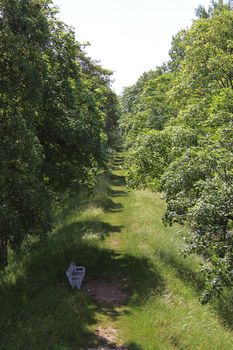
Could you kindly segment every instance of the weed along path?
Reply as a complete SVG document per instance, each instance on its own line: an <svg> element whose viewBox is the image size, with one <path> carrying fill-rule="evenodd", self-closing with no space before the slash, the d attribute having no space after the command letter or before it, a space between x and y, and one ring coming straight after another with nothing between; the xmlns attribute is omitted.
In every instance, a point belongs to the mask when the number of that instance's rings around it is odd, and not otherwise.
<svg viewBox="0 0 233 350"><path fill-rule="evenodd" d="M194 256L184 259L179 249L182 244L185 228L180 226L164 227L161 220L165 205L159 195L146 190L142 191L128 191L126 187L123 168L124 156L120 153L113 163L111 173L100 174L92 197L88 199L85 194L74 195L66 199L63 207L58 210L56 216L57 226L49 236L47 245L31 242L25 244L23 257L12 257L12 262L0 281L0 350L89 350L93 349L164 350L176 349L185 350L233 350L233 309L227 299L207 305L201 305L199 298L204 285L199 274L198 258ZM85 282L80 291L70 287L65 276L65 271L71 261L86 267Z"/></svg>

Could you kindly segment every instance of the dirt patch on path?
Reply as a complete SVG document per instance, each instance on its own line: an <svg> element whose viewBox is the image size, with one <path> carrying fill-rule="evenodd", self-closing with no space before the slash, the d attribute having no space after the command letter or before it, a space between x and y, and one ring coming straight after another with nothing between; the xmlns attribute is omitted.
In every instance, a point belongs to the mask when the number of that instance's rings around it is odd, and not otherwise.
<svg viewBox="0 0 233 350"><path fill-rule="evenodd" d="M127 349L123 344L122 340L119 339L117 329L116 329L112 327L104 327L106 328L99 326L101 327L98 327L95 333L96 335L100 340L101 341L109 345L101 348L105 349L120 350L127 350Z"/></svg>
<svg viewBox="0 0 233 350"><path fill-rule="evenodd" d="M117 347L112 348L106 347L100 347L96 348L89 348L86 350L128 350L125 348L119 347L115 348Z"/></svg>
<svg viewBox="0 0 233 350"><path fill-rule="evenodd" d="M96 301L100 303L104 303L115 306L119 306L123 304L127 299L127 293L123 290L126 285L124 281L123 282L115 281L87 281L83 287L83 290L94 297Z"/></svg>
<svg viewBox="0 0 233 350"><path fill-rule="evenodd" d="M106 304L113 307L113 309L110 313L115 317L118 313L116 307L124 304L128 297L128 296L124 289L127 286L126 281L100 281L92 280L94 281L89 281L84 284L82 289L92 296L97 302L102 304ZM106 344L97 348L88 348L88 350L127 350L127 347L123 345L123 343L118 334L118 330L111 326L100 326L95 330L95 335L100 342Z"/></svg>

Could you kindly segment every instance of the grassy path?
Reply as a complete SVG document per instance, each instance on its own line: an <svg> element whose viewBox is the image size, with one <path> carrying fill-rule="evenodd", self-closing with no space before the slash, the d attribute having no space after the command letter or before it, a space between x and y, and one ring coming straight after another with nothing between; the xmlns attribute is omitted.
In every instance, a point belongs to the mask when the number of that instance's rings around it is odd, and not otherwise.
<svg viewBox="0 0 233 350"><path fill-rule="evenodd" d="M115 209L106 210L101 217L112 226L120 229L113 232L104 240L103 244L106 249L110 249L119 254L117 258L121 257L129 265L122 267L119 263L119 269L123 269L116 278L127 279L129 300L127 305L118 309L118 316L110 320L108 316L102 318L103 326L117 328L124 344L131 344L128 348L149 350L176 349L233 349L233 334L224 328L219 318L211 306L200 305L199 298L202 287L202 282L198 274L198 259L193 257L184 259L179 249L185 229L179 226L165 227L160 220L164 210L164 204L159 195L146 191L135 191L127 192L121 167L122 159L118 158L115 162L115 168L109 180L111 187L110 197L115 205ZM110 270L108 275L113 278Z"/></svg>
<svg viewBox="0 0 233 350"><path fill-rule="evenodd" d="M200 304L199 298L203 285L198 273L198 259L194 257L185 259L180 253L179 249L185 229L179 226L164 227L161 221L161 216L164 210L164 204L159 195L146 191L127 191L122 166L123 159L120 154L114 161L112 173L101 175L91 201L87 200L85 195L68 199L57 215L57 226L50 236L46 247L33 240L25 244L23 257L13 257L7 272L1 275L0 286L0 350L7 350L62 350L97 349L103 346L108 349L126 346L130 350L167 350L171 349L190 350L215 350L233 349L232 312L227 304L204 306ZM118 294L126 293L127 297L125 302L102 303L97 301L89 294L83 291L71 290L65 278L64 271L71 261L85 266L87 270L85 290L92 282L113 286Z"/></svg>

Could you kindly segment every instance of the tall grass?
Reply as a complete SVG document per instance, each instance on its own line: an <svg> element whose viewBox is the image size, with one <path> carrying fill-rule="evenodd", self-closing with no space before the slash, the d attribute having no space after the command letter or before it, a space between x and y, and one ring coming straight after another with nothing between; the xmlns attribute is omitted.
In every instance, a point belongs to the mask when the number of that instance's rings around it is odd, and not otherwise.
<svg viewBox="0 0 233 350"><path fill-rule="evenodd" d="M203 306L199 300L203 287L203 282L199 270L199 258L195 256L189 257L185 259L179 248L183 245L182 238L185 234L185 228L177 225L173 227L164 227L161 220L161 215L165 209L164 204L159 195L146 191L137 191L130 194L131 199L126 216L128 229L122 237L124 250L138 258L146 256L153 265L153 269L159 273L159 278L147 297L139 302L132 297L130 307L130 313L122 318L120 322L125 339L129 342L133 340L143 349L153 350L168 349L233 349L233 335L231 331L223 326L223 320L214 309L214 305Z"/></svg>
<svg viewBox="0 0 233 350"><path fill-rule="evenodd" d="M98 182L91 196L83 193L66 198L62 207L56 210L56 226L49 236L47 244L42 244L33 239L25 242L20 255L12 255L8 269L1 273L0 288L0 350L39 350L43 349L62 350L70 350L85 349L103 344L95 335L95 329L99 326L106 327L110 326L117 329L122 342L131 350L202 349L233 349L233 337L231 329L233 322L228 295L206 307L200 304L199 297L203 287L203 281L199 272L199 258L194 256L185 259L181 253L182 238L186 233L185 226L163 227L161 216L164 210L164 204L159 195L146 191L135 191L127 192L122 167L122 157L118 156L114 161L111 173L99 175ZM87 271L86 280L112 280L121 282L128 294L128 301L120 307L99 304L83 291L72 290L66 279L65 272L71 261L86 267ZM111 349L118 344L117 340L111 343L105 342Z"/></svg>

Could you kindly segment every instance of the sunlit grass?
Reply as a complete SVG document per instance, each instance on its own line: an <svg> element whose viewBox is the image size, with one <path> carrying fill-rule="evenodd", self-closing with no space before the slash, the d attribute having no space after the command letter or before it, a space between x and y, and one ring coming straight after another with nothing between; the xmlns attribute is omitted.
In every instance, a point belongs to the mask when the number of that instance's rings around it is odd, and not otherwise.
<svg viewBox="0 0 233 350"><path fill-rule="evenodd" d="M187 232L187 228L181 226L165 227L161 219L165 206L159 195L146 191L126 191L120 156L114 163L112 174L101 174L98 179L98 184L89 198L86 192L66 198L62 207L56 209L56 226L44 245L33 239L25 242L21 256L12 255L10 265L7 271L1 275L0 288L0 350L39 350L43 349L70 350L84 349L101 344L94 334L95 329L100 325L104 327L109 325L118 329L120 337L129 350L165 350L170 349L231 350L233 346L233 336L231 329L233 322L229 295L207 306L201 305L199 298L203 289L203 281L199 272L199 258L194 256L184 259L180 247L184 244L183 237ZM128 302L120 307L98 305L90 296L81 291L72 290L66 279L65 271L71 261L86 267L87 271L86 279L127 281ZM110 316L114 311L117 316ZM111 349L114 344L108 344Z"/></svg>
<svg viewBox="0 0 233 350"><path fill-rule="evenodd" d="M128 342L134 341L143 349L153 350L158 349L231 349L233 345L233 335L223 328L220 319L211 306L202 306L199 300L203 286L203 282L199 272L199 258L194 256L185 259L180 249L183 243L182 239L185 234L186 229L177 225L173 227L164 227L160 217L165 207L159 195L146 191L138 191L130 193L131 199L126 216L128 230L122 235L124 250L133 255L139 257L145 256L150 259L160 276L160 287L157 294L152 287L150 295L139 303L132 302L129 314L123 317L121 324L122 331Z"/></svg>

